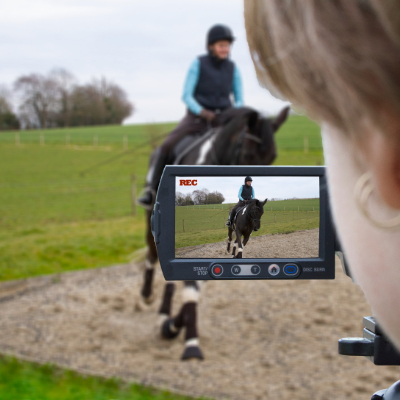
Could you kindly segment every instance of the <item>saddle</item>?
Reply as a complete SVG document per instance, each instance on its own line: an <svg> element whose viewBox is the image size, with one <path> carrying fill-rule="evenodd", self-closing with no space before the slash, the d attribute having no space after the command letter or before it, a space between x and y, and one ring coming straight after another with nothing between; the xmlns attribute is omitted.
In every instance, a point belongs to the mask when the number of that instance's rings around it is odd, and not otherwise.
<svg viewBox="0 0 400 400"><path fill-rule="evenodd" d="M233 219L233 224L237 223L236 222L237 217L240 212L247 206L245 205L246 206L242 206L237 209L235 215Z"/></svg>
<svg viewBox="0 0 400 400"><path fill-rule="evenodd" d="M181 160L190 152L195 148L200 146L215 133L215 128L212 128L205 132L200 132L196 134L187 135L176 144L172 150L169 155L168 164L173 165L179 165Z"/></svg>

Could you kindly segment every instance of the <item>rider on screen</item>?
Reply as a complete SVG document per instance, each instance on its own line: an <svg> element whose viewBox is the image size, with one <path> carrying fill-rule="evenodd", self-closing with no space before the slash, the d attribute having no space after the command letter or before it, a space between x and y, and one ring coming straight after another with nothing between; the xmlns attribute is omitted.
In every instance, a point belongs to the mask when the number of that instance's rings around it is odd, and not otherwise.
<svg viewBox="0 0 400 400"><path fill-rule="evenodd" d="M231 226L233 224L233 220L235 216L236 212L237 209L246 205L247 202L255 198L255 194L254 189L251 185L252 185L252 179L249 175L245 179L245 184L241 186L238 194L239 200L239 201L232 209L229 216L228 220L226 224L227 226Z"/></svg>
<svg viewBox="0 0 400 400"><path fill-rule="evenodd" d="M159 154L153 168L150 169L147 180L149 186L142 197L138 199L138 203L148 208L152 204L157 187L170 152L177 142L187 135L205 131L209 128L217 126L217 114L233 105L231 99L233 94L235 107L242 107L243 101L242 80L237 66L229 58L231 46L235 39L230 28L223 25L215 25L208 31L206 48L209 53L195 59L188 72L184 87L182 99L188 109L185 116L178 125L168 136L160 148Z"/></svg>

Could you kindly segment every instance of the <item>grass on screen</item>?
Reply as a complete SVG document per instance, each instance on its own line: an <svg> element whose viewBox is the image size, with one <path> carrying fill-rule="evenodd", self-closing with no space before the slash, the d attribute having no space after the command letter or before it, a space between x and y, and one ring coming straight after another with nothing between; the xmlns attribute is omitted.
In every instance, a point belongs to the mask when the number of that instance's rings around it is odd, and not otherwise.
<svg viewBox="0 0 400 400"><path fill-rule="evenodd" d="M194 206L188 207L183 206L175 208L175 248L179 248L184 247L224 241L228 235L228 229L225 225L229 214L229 211L235 204L225 204L223 205ZM295 231L319 228L319 199L300 199L298 200L291 200L267 202L264 208L264 213L261 219L261 227L259 231L253 232L252 237L264 235L293 233Z"/></svg>

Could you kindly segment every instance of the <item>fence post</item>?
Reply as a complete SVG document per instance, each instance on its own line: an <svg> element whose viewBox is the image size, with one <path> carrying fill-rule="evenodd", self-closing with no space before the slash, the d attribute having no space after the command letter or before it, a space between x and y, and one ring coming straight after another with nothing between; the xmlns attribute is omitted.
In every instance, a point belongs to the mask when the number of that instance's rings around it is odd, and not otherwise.
<svg viewBox="0 0 400 400"><path fill-rule="evenodd" d="M306 209L306 221L308 218L308 211Z"/></svg>
<svg viewBox="0 0 400 400"><path fill-rule="evenodd" d="M285 212L285 208L284 206L284 210Z"/></svg>
<svg viewBox="0 0 400 400"><path fill-rule="evenodd" d="M132 215L135 216L136 216L136 179L135 174L132 174L131 177L131 197L132 211Z"/></svg>
<svg viewBox="0 0 400 400"><path fill-rule="evenodd" d="M184 219L182 220L183 226L183 232L185 232Z"/></svg>
<svg viewBox="0 0 400 400"><path fill-rule="evenodd" d="M276 224L276 214L274 214L274 220Z"/></svg>
<svg viewBox="0 0 400 400"><path fill-rule="evenodd" d="M294 211L292 212L293 216L293 221L294 219Z"/></svg>
<svg viewBox="0 0 400 400"><path fill-rule="evenodd" d="M305 136L304 139L304 154L308 154L309 149L308 136Z"/></svg>
<svg viewBox="0 0 400 400"><path fill-rule="evenodd" d="M299 205L298 207L298 213L299 211Z"/></svg>
<svg viewBox="0 0 400 400"><path fill-rule="evenodd" d="M128 139L126 135L124 135L123 140L123 148L126 150L128 147Z"/></svg>
<svg viewBox="0 0 400 400"><path fill-rule="evenodd" d="M15 144L17 147L20 146L20 137L18 132L16 132L15 135Z"/></svg>

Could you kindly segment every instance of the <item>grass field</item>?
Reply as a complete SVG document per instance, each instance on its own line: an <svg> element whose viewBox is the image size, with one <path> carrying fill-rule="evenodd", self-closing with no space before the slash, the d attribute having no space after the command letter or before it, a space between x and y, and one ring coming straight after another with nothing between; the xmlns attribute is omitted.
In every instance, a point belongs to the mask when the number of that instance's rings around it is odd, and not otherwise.
<svg viewBox="0 0 400 400"><path fill-rule="evenodd" d="M219 242L226 239L228 230L225 224L229 215L229 211L235 204L225 204L223 205L193 206L187 207L183 206L175 208L175 248ZM319 228L319 199L300 199L298 200L272 201L267 203L264 208L264 213L261 219L261 227L259 231L253 232L252 237L269 234L278 234L289 233L301 230Z"/></svg>
<svg viewBox="0 0 400 400"><path fill-rule="evenodd" d="M108 400L112 399L125 400L190 400L191 398L143 387L139 385L129 385L115 379L104 379L96 377L89 377L82 376L72 371L66 370L49 365L40 365L33 363L19 361L13 358L0 356L0 400Z"/></svg>

